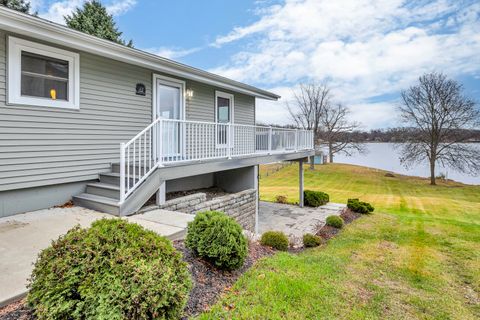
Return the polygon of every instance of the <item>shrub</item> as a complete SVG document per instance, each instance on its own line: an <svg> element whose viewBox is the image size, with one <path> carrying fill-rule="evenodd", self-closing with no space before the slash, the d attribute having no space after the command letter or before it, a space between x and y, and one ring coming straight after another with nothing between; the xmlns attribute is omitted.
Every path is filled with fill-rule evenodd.
<svg viewBox="0 0 480 320"><path fill-rule="evenodd" d="M304 247L315 247L319 246L322 242L322 239L318 236L312 234L306 233L308 234L303 235L303 241Z"/></svg>
<svg viewBox="0 0 480 320"><path fill-rule="evenodd" d="M243 264L248 252L248 244L241 227L234 219L221 212L215 211L207 211L196 214L194 221L190 222L188 226L188 230L185 245L201 257L212 263L219 268L232 270L241 267Z"/></svg>
<svg viewBox="0 0 480 320"><path fill-rule="evenodd" d="M305 190L304 193L304 199L305 205L313 207L317 207L325 204L329 202L329 195L323 192L317 191Z"/></svg>
<svg viewBox="0 0 480 320"><path fill-rule="evenodd" d="M326 220L326 225L339 229L343 227L344 223L344 221L340 216L332 215L330 216L328 216Z"/></svg>
<svg viewBox="0 0 480 320"><path fill-rule="evenodd" d="M181 317L192 285L187 266L182 260L181 254L176 251L169 240L143 228L136 224L132 224L120 219L104 219L94 222L88 230L77 226L52 242L51 246L41 252L35 264L29 283L30 290L27 299L38 319L149 319L153 318L174 319Z"/></svg>
<svg viewBox="0 0 480 320"><path fill-rule="evenodd" d="M373 212L374 208L370 203L359 201L359 199L348 199L347 203L347 207L353 211L356 212L363 214L369 214Z"/></svg>
<svg viewBox="0 0 480 320"><path fill-rule="evenodd" d="M287 198L286 196L282 195L277 195L276 197L276 201L277 203L286 204L288 203Z"/></svg>
<svg viewBox="0 0 480 320"><path fill-rule="evenodd" d="M268 231L263 234L261 238L260 243L265 246L268 246L281 251L285 251L288 249L289 243L288 237L282 232L280 231Z"/></svg>

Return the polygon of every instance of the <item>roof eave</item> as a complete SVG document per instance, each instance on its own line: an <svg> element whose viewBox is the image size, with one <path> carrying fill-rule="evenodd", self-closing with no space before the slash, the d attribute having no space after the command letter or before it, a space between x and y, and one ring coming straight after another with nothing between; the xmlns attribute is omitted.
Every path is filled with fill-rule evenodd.
<svg viewBox="0 0 480 320"><path fill-rule="evenodd" d="M110 58L116 60L136 65L157 71L170 74L238 92L264 99L273 100L277 100L281 97L273 93L202 70L185 65L153 54L119 44L80 32L47 20L21 13L4 7L0 7L0 29L34 38L38 38L42 40L60 44L64 46Z"/></svg>

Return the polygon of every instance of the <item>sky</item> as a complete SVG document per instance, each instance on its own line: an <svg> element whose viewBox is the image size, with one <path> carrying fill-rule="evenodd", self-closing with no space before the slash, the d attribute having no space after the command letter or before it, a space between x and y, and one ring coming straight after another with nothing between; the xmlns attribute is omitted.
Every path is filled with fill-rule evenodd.
<svg viewBox="0 0 480 320"><path fill-rule="evenodd" d="M125 39L132 39L136 48L150 52L277 93L283 98L275 102L257 99L257 120L266 123L286 124L291 122L286 106L300 83L327 83L332 89L334 101L348 105L351 110L350 118L363 124L363 129L386 128L400 125L395 111L401 91L415 84L419 76L426 72L441 72L463 83L466 94L480 102L480 1L444 0L419 0L413 1L391 0L216 0L201 1L197 0L104 0L103 3L114 17ZM63 17L82 4L84 0L57 1L53 0L31 0L33 8L41 17L63 24Z"/></svg>

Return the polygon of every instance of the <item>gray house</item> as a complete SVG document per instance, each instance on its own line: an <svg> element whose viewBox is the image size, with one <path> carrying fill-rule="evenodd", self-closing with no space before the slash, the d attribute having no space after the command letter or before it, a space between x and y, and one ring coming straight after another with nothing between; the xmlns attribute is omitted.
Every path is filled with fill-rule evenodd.
<svg viewBox="0 0 480 320"><path fill-rule="evenodd" d="M117 215L127 215L138 211L155 193L158 205L165 203L165 193L217 186L231 193L257 189L258 165L281 160L299 160L300 166L305 158L313 154L313 136L311 131L255 126L255 99L275 100L280 97L272 93L151 54L94 37L45 20L0 7L0 217L58 205L72 199L78 205Z"/></svg>

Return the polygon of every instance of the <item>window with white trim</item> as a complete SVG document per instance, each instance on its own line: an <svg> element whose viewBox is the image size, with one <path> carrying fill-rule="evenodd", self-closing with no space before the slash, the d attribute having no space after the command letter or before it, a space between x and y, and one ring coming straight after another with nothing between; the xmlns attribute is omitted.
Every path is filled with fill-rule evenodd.
<svg viewBox="0 0 480 320"><path fill-rule="evenodd" d="M79 108L79 55L76 53L13 37L9 37L8 70L8 103L15 104L64 108Z"/></svg>

